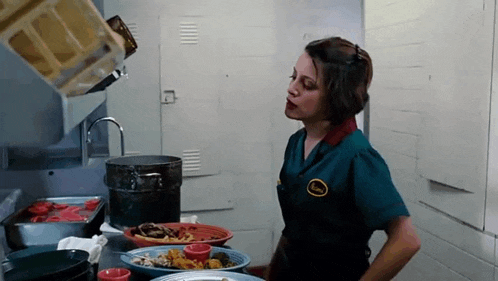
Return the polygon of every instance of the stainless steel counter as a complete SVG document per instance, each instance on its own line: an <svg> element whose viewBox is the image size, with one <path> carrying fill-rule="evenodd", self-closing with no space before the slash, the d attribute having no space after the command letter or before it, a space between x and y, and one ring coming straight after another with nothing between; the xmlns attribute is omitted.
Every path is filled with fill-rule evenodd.
<svg viewBox="0 0 498 281"><path fill-rule="evenodd" d="M120 260L120 254L115 253L115 251L119 251L124 252L132 250L138 248L134 243L127 239L121 234L104 233L104 234L108 240L108 242L103 248L98 266L98 271L109 268L116 267L127 267L127 265ZM137 273L133 271L131 276L130 281L147 281L151 280L151 278Z"/></svg>

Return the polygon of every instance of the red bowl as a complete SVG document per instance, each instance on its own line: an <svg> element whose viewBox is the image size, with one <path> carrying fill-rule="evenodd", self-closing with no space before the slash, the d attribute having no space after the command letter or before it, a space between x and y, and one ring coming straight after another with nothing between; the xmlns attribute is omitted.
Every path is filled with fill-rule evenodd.
<svg viewBox="0 0 498 281"><path fill-rule="evenodd" d="M125 268L108 268L110 269L105 269L98 272L97 277L99 281L125 281L129 280L131 274L130 270L129 270Z"/></svg>
<svg viewBox="0 0 498 281"><path fill-rule="evenodd" d="M164 245L174 245L203 244L208 244L214 246L223 246L227 241L233 237L233 232L227 229L217 226L194 223L157 223L160 225L173 229L179 229L183 227L190 233L194 236L195 240L188 242L172 242L162 241L151 238L146 239L131 235L131 229L129 228L124 231L124 236L135 243L139 247L159 246Z"/></svg>
<svg viewBox="0 0 498 281"><path fill-rule="evenodd" d="M184 250L183 250L187 259L193 260L197 260L197 262L200 262L205 263L205 262L209 257L212 250L212 246L208 244L199 244L195 243L197 244L190 244L186 246L185 246Z"/></svg>

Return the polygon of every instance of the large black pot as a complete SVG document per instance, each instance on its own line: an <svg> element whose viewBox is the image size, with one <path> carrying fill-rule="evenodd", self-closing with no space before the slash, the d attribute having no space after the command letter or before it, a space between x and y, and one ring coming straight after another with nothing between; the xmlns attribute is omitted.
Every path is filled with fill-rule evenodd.
<svg viewBox="0 0 498 281"><path fill-rule="evenodd" d="M147 155L143 156L126 156L110 159L106 161L106 174L104 180L109 190L110 224L119 229L138 225L147 222L161 223L172 222L179 222L180 218L180 187L182 183L182 162L181 158L170 156L162 156Z"/></svg>

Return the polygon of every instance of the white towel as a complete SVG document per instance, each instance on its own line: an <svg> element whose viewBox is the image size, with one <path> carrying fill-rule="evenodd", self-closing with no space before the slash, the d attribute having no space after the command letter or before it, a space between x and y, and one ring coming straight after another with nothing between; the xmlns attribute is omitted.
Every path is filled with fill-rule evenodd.
<svg viewBox="0 0 498 281"><path fill-rule="evenodd" d="M185 223L198 223L197 219L199 218L195 215L192 215L192 216L181 217L180 220L180 222Z"/></svg>
<svg viewBox="0 0 498 281"><path fill-rule="evenodd" d="M124 232L111 226L106 222L104 222L99 228L101 232L118 233L122 233Z"/></svg>
<svg viewBox="0 0 498 281"><path fill-rule="evenodd" d="M60 240L58 244L57 250L74 249L87 251L90 255L88 261L92 264L98 263L99 261L103 246L108 242L107 238L103 235L97 236L99 235L95 235L91 238L82 238L71 236Z"/></svg>

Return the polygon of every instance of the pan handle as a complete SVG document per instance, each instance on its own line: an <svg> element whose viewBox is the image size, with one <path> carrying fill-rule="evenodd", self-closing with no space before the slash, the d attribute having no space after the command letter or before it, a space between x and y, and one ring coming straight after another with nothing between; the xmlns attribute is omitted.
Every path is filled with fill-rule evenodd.
<svg viewBox="0 0 498 281"><path fill-rule="evenodd" d="M132 176L131 181L131 189L134 190L136 189L138 178L145 177L158 177L158 182L159 188L163 189L162 188L162 177L160 173L156 173L140 174L133 170L131 173ZM106 186L109 186L107 180L107 172L104 176L103 180Z"/></svg>
<svg viewBox="0 0 498 281"><path fill-rule="evenodd" d="M162 178L160 173L139 174L135 172L134 171L133 175L131 187L132 187L132 190L135 190L137 182L138 182L138 178L145 177L158 177L158 184L160 189L162 189Z"/></svg>

